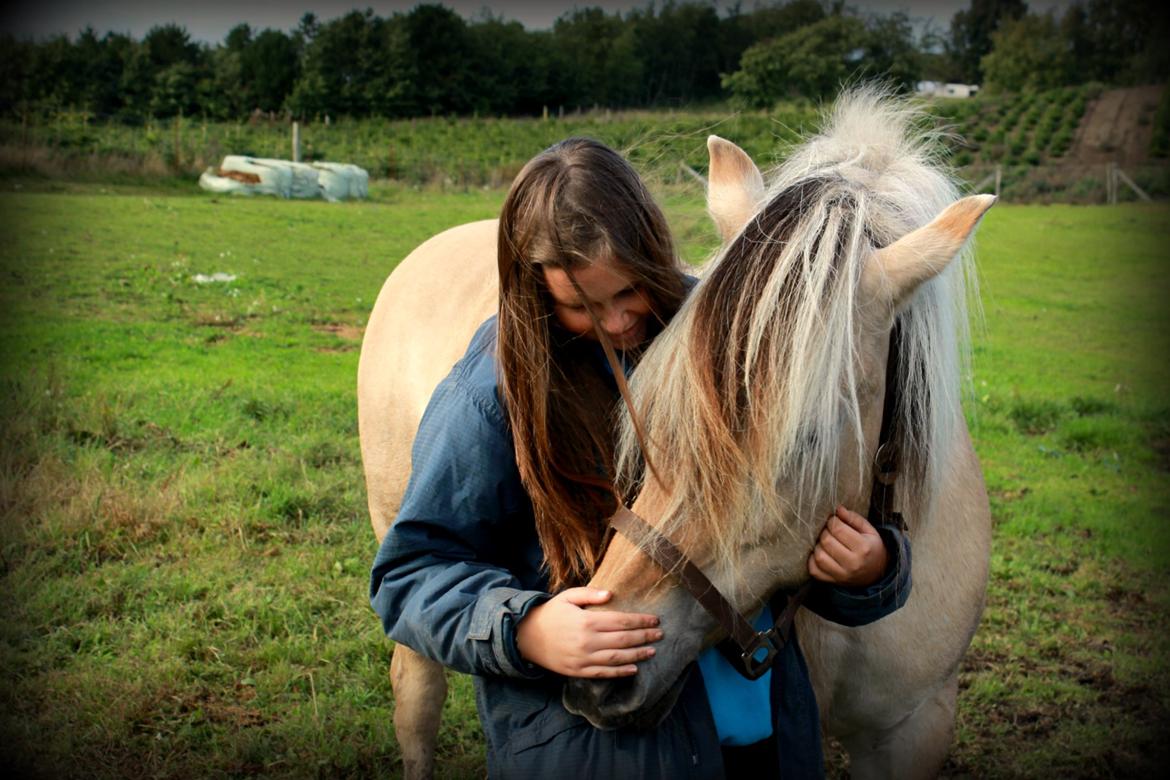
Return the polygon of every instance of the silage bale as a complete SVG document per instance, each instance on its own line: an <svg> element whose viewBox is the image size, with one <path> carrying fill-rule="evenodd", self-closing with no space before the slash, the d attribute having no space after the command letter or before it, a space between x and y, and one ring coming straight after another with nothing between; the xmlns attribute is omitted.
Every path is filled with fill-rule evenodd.
<svg viewBox="0 0 1170 780"><path fill-rule="evenodd" d="M209 166L199 178L199 186L203 189L215 193L241 195L250 195L254 194L253 184L241 177L249 174L237 174L231 171L225 171L225 173L237 175L220 175L216 168Z"/></svg>
<svg viewBox="0 0 1170 780"><path fill-rule="evenodd" d="M362 199L368 198L368 191L369 175L366 170L353 164L349 164L353 171L356 190L351 197Z"/></svg>
<svg viewBox="0 0 1170 780"><path fill-rule="evenodd" d="M259 182L251 187L254 192L265 194L274 194L284 198L291 198L292 182L292 172L285 161L273 160L263 161L259 159L238 155L227 155L220 167L219 175L232 171L242 173L253 174L259 178Z"/></svg>
<svg viewBox="0 0 1170 780"><path fill-rule="evenodd" d="M254 162L289 172L289 197L301 199L314 199L321 196L317 170L308 164L270 158L254 158Z"/></svg>
<svg viewBox="0 0 1170 780"><path fill-rule="evenodd" d="M290 164L293 175L293 198L299 198L314 199L322 196L318 170L306 163L292 162Z"/></svg>
<svg viewBox="0 0 1170 780"><path fill-rule="evenodd" d="M318 170L318 179L323 197L330 202L338 202L351 196L351 182L353 175L344 164L325 162L315 162L312 166Z"/></svg>

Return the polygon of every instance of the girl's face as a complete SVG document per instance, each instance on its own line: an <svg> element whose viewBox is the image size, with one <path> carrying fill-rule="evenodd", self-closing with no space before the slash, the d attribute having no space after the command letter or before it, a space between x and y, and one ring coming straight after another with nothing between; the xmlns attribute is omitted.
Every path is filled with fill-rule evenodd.
<svg viewBox="0 0 1170 780"><path fill-rule="evenodd" d="M585 307L586 301L610 339L615 349L624 350L639 346L646 338L650 304L641 285L628 271L607 256L590 264L573 270L573 275L585 298L583 302L568 275L563 269L543 267L544 280L552 298L553 312L559 324L567 331L593 340L597 339L589 313Z"/></svg>

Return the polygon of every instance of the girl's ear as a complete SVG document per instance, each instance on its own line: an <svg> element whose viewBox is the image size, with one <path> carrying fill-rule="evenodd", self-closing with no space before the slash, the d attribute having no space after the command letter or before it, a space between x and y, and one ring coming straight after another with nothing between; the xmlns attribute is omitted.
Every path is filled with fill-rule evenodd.
<svg viewBox="0 0 1170 780"><path fill-rule="evenodd" d="M708 210L716 225L725 244L741 231L751 217L757 212L764 198L764 183L760 171L747 154L735 144L712 134L707 141L709 153Z"/></svg>

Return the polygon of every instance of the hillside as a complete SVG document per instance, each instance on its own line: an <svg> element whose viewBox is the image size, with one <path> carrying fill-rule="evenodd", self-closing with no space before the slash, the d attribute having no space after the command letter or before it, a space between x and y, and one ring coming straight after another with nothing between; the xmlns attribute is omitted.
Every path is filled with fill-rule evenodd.
<svg viewBox="0 0 1170 780"><path fill-rule="evenodd" d="M1083 163L1115 162L1124 165L1149 161L1153 125L1152 121L1165 85L1146 86L1106 90L1088 104L1069 155L1070 159Z"/></svg>

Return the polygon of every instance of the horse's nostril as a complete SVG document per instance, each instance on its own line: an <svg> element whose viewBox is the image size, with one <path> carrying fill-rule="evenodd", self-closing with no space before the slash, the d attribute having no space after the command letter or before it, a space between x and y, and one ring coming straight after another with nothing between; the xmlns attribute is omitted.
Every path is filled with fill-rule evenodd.
<svg viewBox="0 0 1170 780"><path fill-rule="evenodd" d="M621 702L629 702L635 692L636 680L632 677L625 677L597 683L599 697L598 701L600 706L605 709L620 709Z"/></svg>
<svg viewBox="0 0 1170 780"><path fill-rule="evenodd" d="M610 680L587 680L579 679L568 681L565 690L564 701L567 708L594 720L626 716L637 707L636 678L621 678Z"/></svg>

